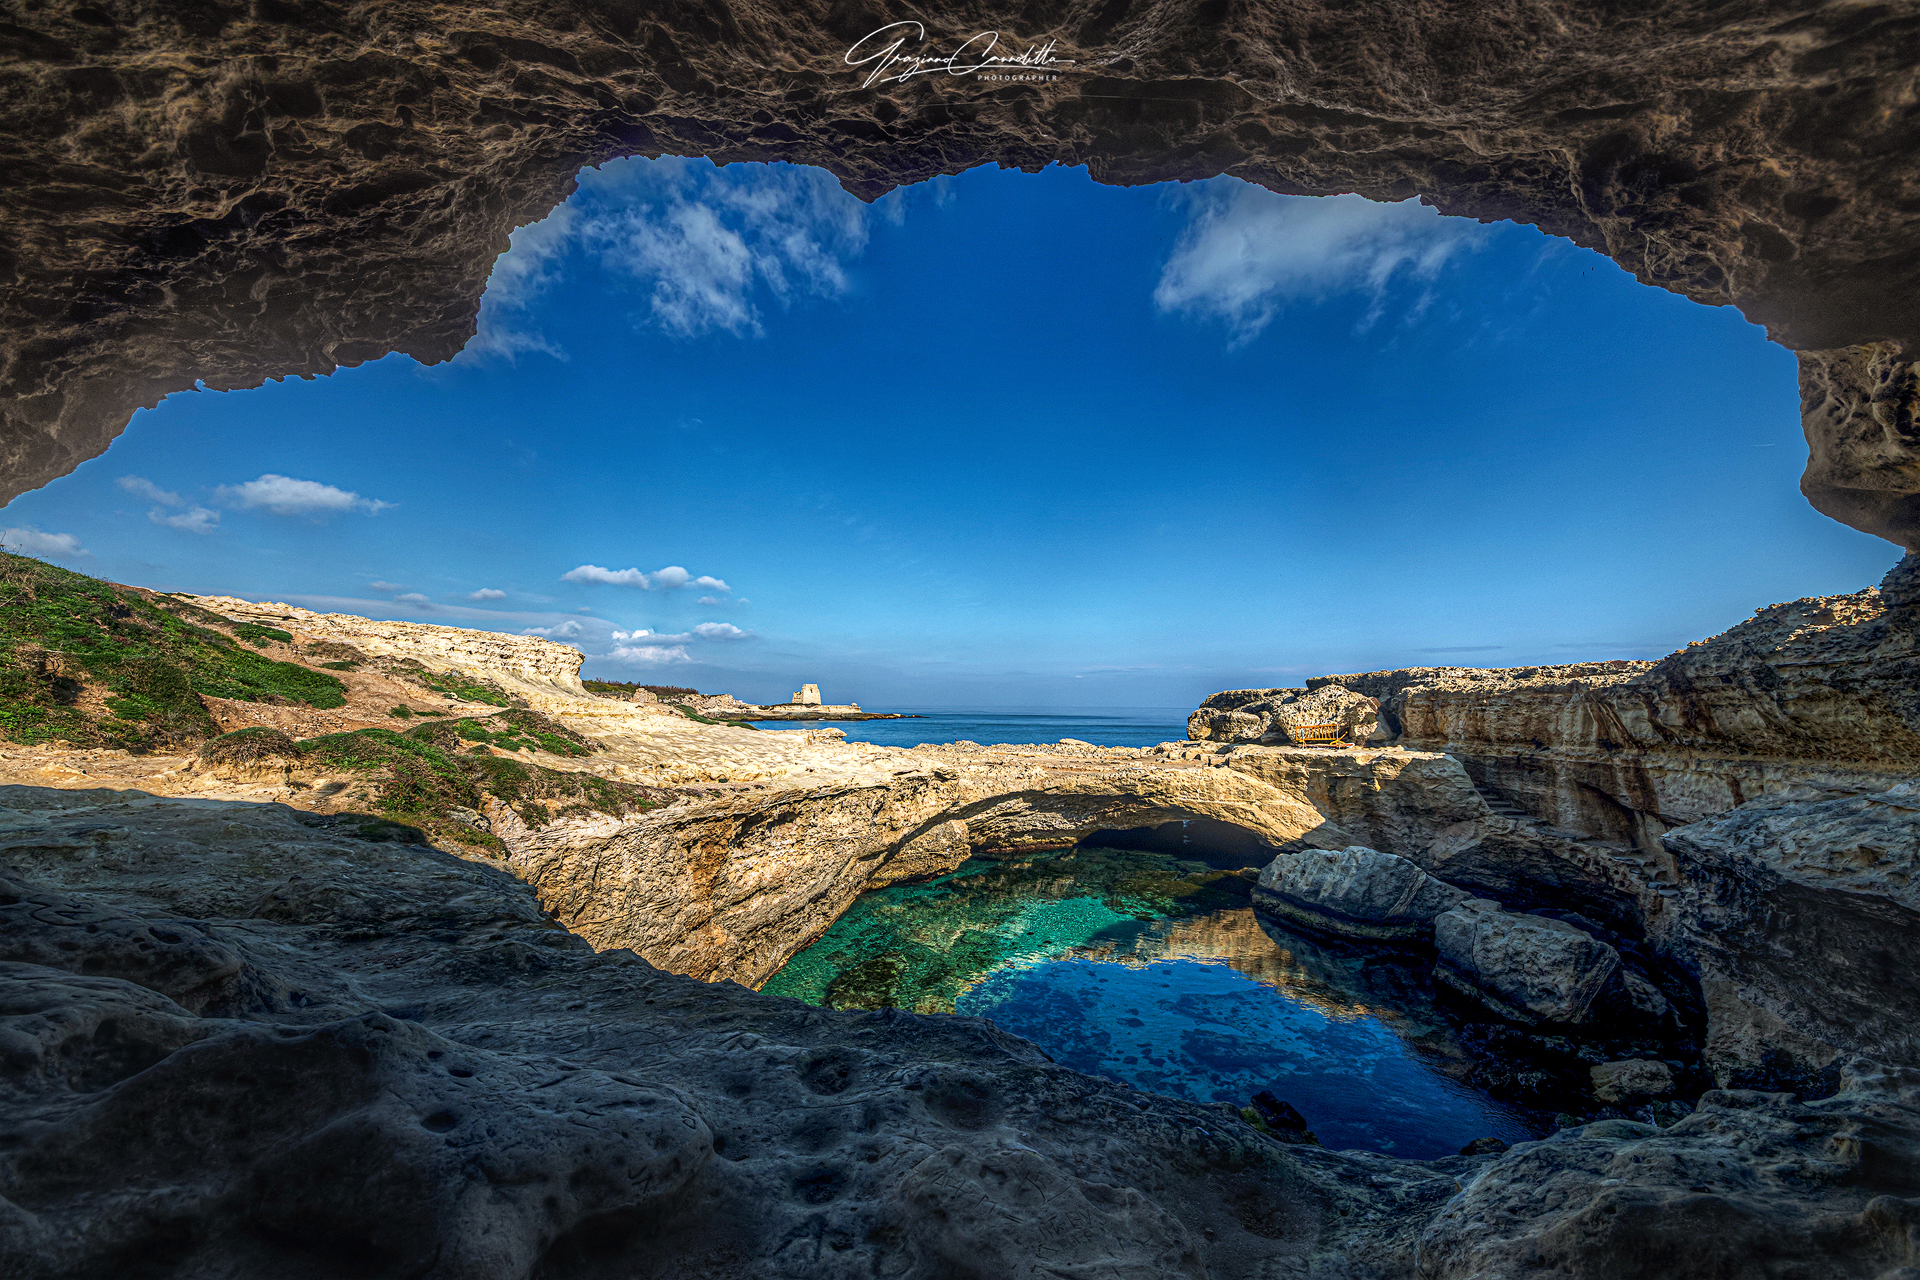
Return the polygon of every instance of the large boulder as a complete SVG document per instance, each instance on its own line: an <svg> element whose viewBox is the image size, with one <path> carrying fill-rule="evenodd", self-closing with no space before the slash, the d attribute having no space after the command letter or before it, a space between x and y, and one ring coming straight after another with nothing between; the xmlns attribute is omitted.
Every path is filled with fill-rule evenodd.
<svg viewBox="0 0 1920 1280"><path fill-rule="evenodd" d="M1210 696L1188 719L1188 738L1199 741L1242 742L1276 745L1298 744L1311 735L1310 727L1332 725L1340 738L1351 743L1364 743L1378 731L1377 700L1336 685L1310 691L1303 689L1256 689L1228 691Z"/></svg>
<svg viewBox="0 0 1920 1280"><path fill-rule="evenodd" d="M1431 939L1434 917L1469 900L1470 895L1426 874L1417 864L1396 855L1354 844L1341 851L1305 850L1280 854L1262 872L1252 895L1257 909L1289 922L1349 937L1382 940Z"/></svg>
<svg viewBox="0 0 1920 1280"><path fill-rule="evenodd" d="M1505 912L1497 903L1474 898L1435 917L1435 945L1440 957L1435 974L1441 981L1473 996L1502 1017L1525 1024L1577 1024L1587 1020L1596 1002L1618 973L1621 959L1613 947L1577 927L1560 920Z"/></svg>
<svg viewBox="0 0 1920 1280"><path fill-rule="evenodd" d="M1750 802L1722 815L1669 832L1662 841L1675 862L1679 893L1652 923L1651 940L1697 979L1708 1015L1707 1065L1722 1087L1830 1091L1846 1059L1858 1054L1901 1065L1920 1065L1920 834L1920 782L1906 781L1884 790L1848 796L1803 789Z"/></svg>

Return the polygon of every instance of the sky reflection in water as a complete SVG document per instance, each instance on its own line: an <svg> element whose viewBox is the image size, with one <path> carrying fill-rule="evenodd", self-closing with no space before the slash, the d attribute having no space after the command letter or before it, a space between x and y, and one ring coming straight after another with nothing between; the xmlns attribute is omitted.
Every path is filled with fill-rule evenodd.
<svg viewBox="0 0 1920 1280"><path fill-rule="evenodd" d="M1064 1066L1195 1101L1244 1103L1265 1088L1296 1106L1325 1146L1366 1148L1418 1159L1449 1155L1474 1138L1496 1135L1511 1143L1538 1135L1525 1115L1460 1082L1468 1063L1433 1002L1430 961L1378 949L1315 941L1281 930L1248 908L1246 875L1157 853L1084 847L1013 864L975 860L941 880L867 893L821 938L771 979L765 990L843 1008L896 1007L982 1016L1038 1044Z"/></svg>

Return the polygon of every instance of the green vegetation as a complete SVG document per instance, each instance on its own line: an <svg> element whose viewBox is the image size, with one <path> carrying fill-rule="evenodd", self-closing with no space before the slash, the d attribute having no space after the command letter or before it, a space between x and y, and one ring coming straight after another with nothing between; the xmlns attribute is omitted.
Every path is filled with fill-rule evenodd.
<svg viewBox="0 0 1920 1280"><path fill-rule="evenodd" d="M740 719L717 719L702 715L681 704L668 703L667 705L689 719L702 724L754 729L757 727Z"/></svg>
<svg viewBox="0 0 1920 1280"><path fill-rule="evenodd" d="M632 693L641 686L626 682L605 681L592 679L583 679L582 683L589 693L601 696L608 696L630 698Z"/></svg>
<svg viewBox="0 0 1920 1280"><path fill-rule="evenodd" d="M345 705L344 686L332 676L255 654L218 630L226 620L178 599L116 586L22 556L0 553L0 733L24 744L63 740L77 745L145 751L191 745L215 736L219 728L197 695L266 703L299 703L323 709Z"/></svg>
<svg viewBox="0 0 1920 1280"><path fill-rule="evenodd" d="M688 687L583 679L582 683L589 692L597 695L630 698L635 691L643 689L667 700L700 695L698 690Z"/></svg>
<svg viewBox="0 0 1920 1280"><path fill-rule="evenodd" d="M441 673L430 673L416 678L418 682L431 691L442 693L463 701L475 702L501 707L511 707L515 703L498 684L466 676L454 670Z"/></svg>
<svg viewBox="0 0 1920 1280"><path fill-rule="evenodd" d="M388 713L390 716L404 719L411 718L414 714L411 708L404 705L397 705L390 708Z"/></svg>
<svg viewBox="0 0 1920 1280"><path fill-rule="evenodd" d="M459 754L454 748L465 739L453 731L473 720L421 726L404 734L377 728L294 741L275 729L247 728L206 743L199 752L204 761L229 763L276 759L319 773L359 775L375 815L362 822L358 834L367 839L424 839L422 832L476 846L499 848L499 841L462 820L455 812L478 810L489 795L513 809L523 820L538 826L559 817L599 813L623 816L656 807L663 795L658 791L584 774L563 772L489 754Z"/></svg>
<svg viewBox="0 0 1920 1280"><path fill-rule="evenodd" d="M571 757L585 757L602 748L584 736L539 713L524 709L515 709L482 718L466 718L439 724L421 726L409 731L409 735L450 751L461 743L492 746L512 751L543 749L553 754Z"/></svg>
<svg viewBox="0 0 1920 1280"><path fill-rule="evenodd" d="M355 669L358 664L351 661L335 661L333 662L325 662L318 664L323 668L331 670L349 671Z"/></svg>
<svg viewBox="0 0 1920 1280"><path fill-rule="evenodd" d="M284 630L251 623L242 622L233 626L232 633L235 638L252 645L256 648L264 648L266 642L276 642L290 645L293 641L292 634Z"/></svg>

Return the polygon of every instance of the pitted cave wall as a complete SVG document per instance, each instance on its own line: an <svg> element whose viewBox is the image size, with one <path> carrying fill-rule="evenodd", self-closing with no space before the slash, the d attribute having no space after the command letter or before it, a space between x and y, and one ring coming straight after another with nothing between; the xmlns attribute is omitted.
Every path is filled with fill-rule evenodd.
<svg viewBox="0 0 1920 1280"><path fill-rule="evenodd" d="M1802 355L1803 417L1812 451L1803 491L1827 515L1911 548L1920 544L1920 203L1914 82L1920 11L1916 4L1617 3L1521 0L1435 6L1222 0L1032 0L1016 9L957 0L899 11L872 0L794 3L513 0L491 7L318 0L8 0L0 6L0 395L1 497L43 484L104 450L135 409L201 380L216 390L329 371L401 350L427 362L449 359L474 332L477 300L509 234L569 195L578 168L622 156L672 154L821 165L861 197L977 165L1085 165L1097 181L1126 184L1231 174L1285 193L1423 197L1450 214L1522 221L1606 253L1645 282L1742 311ZM853 40L909 16L925 23L923 50L942 53L984 29L1019 47L1051 39L1070 65L1055 81L999 85L939 74L870 87L842 58Z"/></svg>

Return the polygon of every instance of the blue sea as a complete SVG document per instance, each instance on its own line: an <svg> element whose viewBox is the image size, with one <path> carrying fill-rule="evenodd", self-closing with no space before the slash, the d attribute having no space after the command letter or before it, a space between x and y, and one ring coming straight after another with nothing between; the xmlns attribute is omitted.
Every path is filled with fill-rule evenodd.
<svg viewBox="0 0 1920 1280"><path fill-rule="evenodd" d="M980 744L1050 744L1069 737L1096 745L1140 747L1184 739L1191 707L1031 708L924 709L889 707L876 709L907 712L923 718L897 720L808 722L832 724L844 730L848 740L900 747L968 741ZM757 727L774 733L798 728L763 722Z"/></svg>

